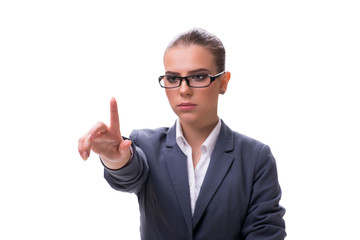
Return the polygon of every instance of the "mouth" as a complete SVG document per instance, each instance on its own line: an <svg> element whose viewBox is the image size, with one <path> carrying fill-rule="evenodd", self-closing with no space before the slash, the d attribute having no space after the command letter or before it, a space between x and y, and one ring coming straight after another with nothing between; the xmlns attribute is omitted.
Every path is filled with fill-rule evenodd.
<svg viewBox="0 0 360 240"><path fill-rule="evenodd" d="M178 105L178 108L185 111L193 110L197 105L192 103L182 103Z"/></svg>

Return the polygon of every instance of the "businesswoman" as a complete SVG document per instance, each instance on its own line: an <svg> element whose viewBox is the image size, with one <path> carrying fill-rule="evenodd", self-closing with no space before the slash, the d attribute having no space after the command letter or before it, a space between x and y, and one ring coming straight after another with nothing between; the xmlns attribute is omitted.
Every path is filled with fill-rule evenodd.
<svg viewBox="0 0 360 240"><path fill-rule="evenodd" d="M265 240L286 238L285 225L283 218L285 211L279 204L281 191L278 181L275 160L268 146L253 139L233 131L218 117L218 96L226 92L231 75L225 69L225 49L220 40L214 35L202 29L193 29L176 37L165 50L164 57L165 74L159 77L159 85L164 88L171 107L178 117L174 126L155 129L134 130L128 138L122 137L120 131L117 104L114 98L110 101L111 126L98 122L79 140L78 149L84 161L88 158L91 150L99 155L104 167L104 177L115 190L135 193L138 197L141 222L140 234L142 239L190 239L203 240L260 239Z"/></svg>

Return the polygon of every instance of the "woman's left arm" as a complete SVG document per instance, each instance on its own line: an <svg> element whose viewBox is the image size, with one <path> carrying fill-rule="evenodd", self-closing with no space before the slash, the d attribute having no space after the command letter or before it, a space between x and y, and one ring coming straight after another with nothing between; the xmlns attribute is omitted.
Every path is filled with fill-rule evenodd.
<svg viewBox="0 0 360 240"><path fill-rule="evenodd" d="M282 216L285 214L285 209L278 204L281 198L281 191L278 179L276 164L275 160L268 146L264 145L261 150L256 164L253 183L252 193L248 210L248 214L244 223L242 232L246 240L256 240L260 239L265 240L282 240L286 237L285 227L285 223Z"/></svg>

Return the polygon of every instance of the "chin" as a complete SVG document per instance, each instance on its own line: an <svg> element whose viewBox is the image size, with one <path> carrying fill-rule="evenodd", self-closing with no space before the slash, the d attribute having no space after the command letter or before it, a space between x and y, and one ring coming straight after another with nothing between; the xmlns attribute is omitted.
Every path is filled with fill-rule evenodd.
<svg viewBox="0 0 360 240"><path fill-rule="evenodd" d="M176 113L176 114L180 120L181 122L188 123L195 123L200 120L199 119L194 113Z"/></svg>

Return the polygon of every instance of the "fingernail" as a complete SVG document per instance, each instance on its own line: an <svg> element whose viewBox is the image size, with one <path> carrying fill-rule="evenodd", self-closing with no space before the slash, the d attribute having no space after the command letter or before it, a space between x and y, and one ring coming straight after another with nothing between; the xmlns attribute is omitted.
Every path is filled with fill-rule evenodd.
<svg viewBox="0 0 360 240"><path fill-rule="evenodd" d="M130 140L125 140L128 147L130 147L132 143L132 141Z"/></svg>
<svg viewBox="0 0 360 240"><path fill-rule="evenodd" d="M87 152L84 152L83 157L84 160L87 160L88 159L88 155Z"/></svg>

